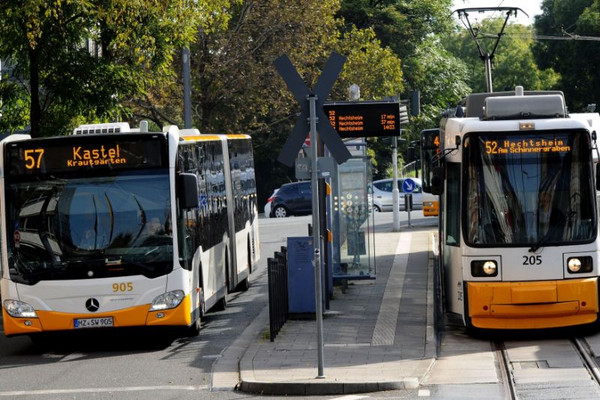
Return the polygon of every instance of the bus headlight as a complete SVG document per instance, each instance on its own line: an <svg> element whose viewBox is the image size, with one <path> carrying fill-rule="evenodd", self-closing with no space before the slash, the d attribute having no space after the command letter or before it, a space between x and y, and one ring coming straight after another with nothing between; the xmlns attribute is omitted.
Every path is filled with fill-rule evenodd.
<svg viewBox="0 0 600 400"><path fill-rule="evenodd" d="M164 293L158 296L153 300L149 311L155 311L169 309L177 307L181 302L185 296L183 290L175 290L168 292Z"/></svg>
<svg viewBox="0 0 600 400"><path fill-rule="evenodd" d="M498 269L496 261L490 260L476 260L471 262L471 272L472 276L477 277L494 277L498 275Z"/></svg>
<svg viewBox="0 0 600 400"><path fill-rule="evenodd" d="M10 316L18 318L38 318L38 317L33 307L27 303L16 300L6 299L3 303L4 308Z"/></svg>
<svg viewBox="0 0 600 400"><path fill-rule="evenodd" d="M588 273L593 271L593 262L592 257L588 256L583 257L572 257L567 260L567 268L570 273Z"/></svg>

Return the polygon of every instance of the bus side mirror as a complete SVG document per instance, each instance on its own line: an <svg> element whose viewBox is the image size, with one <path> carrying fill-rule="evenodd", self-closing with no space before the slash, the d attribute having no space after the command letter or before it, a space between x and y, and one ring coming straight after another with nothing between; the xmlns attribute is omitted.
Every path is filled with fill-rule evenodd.
<svg viewBox="0 0 600 400"><path fill-rule="evenodd" d="M436 195L441 195L443 192L445 175L445 171L444 167L434 167L432 171L431 188L431 194Z"/></svg>
<svg viewBox="0 0 600 400"><path fill-rule="evenodd" d="M600 191L600 163L599 163L597 164L596 165L596 190Z"/></svg>
<svg viewBox="0 0 600 400"><path fill-rule="evenodd" d="M181 209L190 209L198 207L199 202L198 199L198 190L197 175L190 173L179 173L178 178L179 202Z"/></svg>

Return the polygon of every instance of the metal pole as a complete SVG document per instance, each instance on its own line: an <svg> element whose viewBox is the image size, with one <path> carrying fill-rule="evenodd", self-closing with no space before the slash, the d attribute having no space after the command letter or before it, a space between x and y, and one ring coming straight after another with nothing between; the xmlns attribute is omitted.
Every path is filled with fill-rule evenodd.
<svg viewBox="0 0 600 400"><path fill-rule="evenodd" d="M312 198L312 228L314 248L315 293L316 309L318 364L318 374L317 378L324 378L323 335L322 294L321 257L320 219L319 218L318 171L317 134L317 130L316 103L318 99L316 95L308 95L309 107L310 134L311 148L311 176Z"/></svg>
<svg viewBox="0 0 600 400"><path fill-rule="evenodd" d="M486 82L487 90L490 94L491 93L493 92L492 79L492 75L491 58L489 54L486 54L484 60L485 64Z"/></svg>
<svg viewBox="0 0 600 400"><path fill-rule="evenodd" d="M183 77L184 99L184 127L188 129L192 128L191 105L191 89L190 66L190 52L189 48L185 47L182 52L183 60Z"/></svg>
<svg viewBox="0 0 600 400"><path fill-rule="evenodd" d="M399 198L398 179L397 151L397 138L395 135L393 138L393 188L392 192L393 202L393 232L399 232L400 230Z"/></svg>

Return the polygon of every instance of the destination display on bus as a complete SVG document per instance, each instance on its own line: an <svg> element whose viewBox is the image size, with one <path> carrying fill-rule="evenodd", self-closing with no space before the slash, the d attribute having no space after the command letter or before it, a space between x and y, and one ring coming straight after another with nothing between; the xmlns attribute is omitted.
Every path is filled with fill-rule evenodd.
<svg viewBox="0 0 600 400"><path fill-rule="evenodd" d="M400 110L399 103L395 102L366 102L348 103L341 102L337 103L324 104L323 109L328 118L331 125L338 133L341 138L365 137L386 136L398 136L400 133Z"/></svg>
<svg viewBox="0 0 600 400"><path fill-rule="evenodd" d="M107 136L86 136L76 137L72 136L46 139L36 139L19 142L9 143L6 147L6 156L8 169L7 176L13 176L48 174L73 171L90 171L100 169L132 169L161 167L165 165L165 139L160 135L139 135Z"/></svg>

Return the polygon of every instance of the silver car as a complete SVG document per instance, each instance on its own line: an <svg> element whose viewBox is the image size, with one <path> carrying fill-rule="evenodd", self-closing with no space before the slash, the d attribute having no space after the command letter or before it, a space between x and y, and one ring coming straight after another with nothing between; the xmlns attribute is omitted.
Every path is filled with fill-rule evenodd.
<svg viewBox="0 0 600 400"><path fill-rule="evenodd" d="M274 197L277 193L279 190L279 188L278 188L276 189L275 189L271 196L268 198L266 203L264 207L264 215L266 218L270 218L272 201L273 201Z"/></svg>
<svg viewBox="0 0 600 400"><path fill-rule="evenodd" d="M373 210L377 212L388 211L393 211L393 205L392 191L393 187L393 179L389 178L376 181L373 182ZM412 201L413 205L412 209L422 209L423 196L421 179L417 178L406 178L398 178L399 204L400 210L405 210L404 203L405 193L406 195L405 189L413 188L412 193Z"/></svg>

